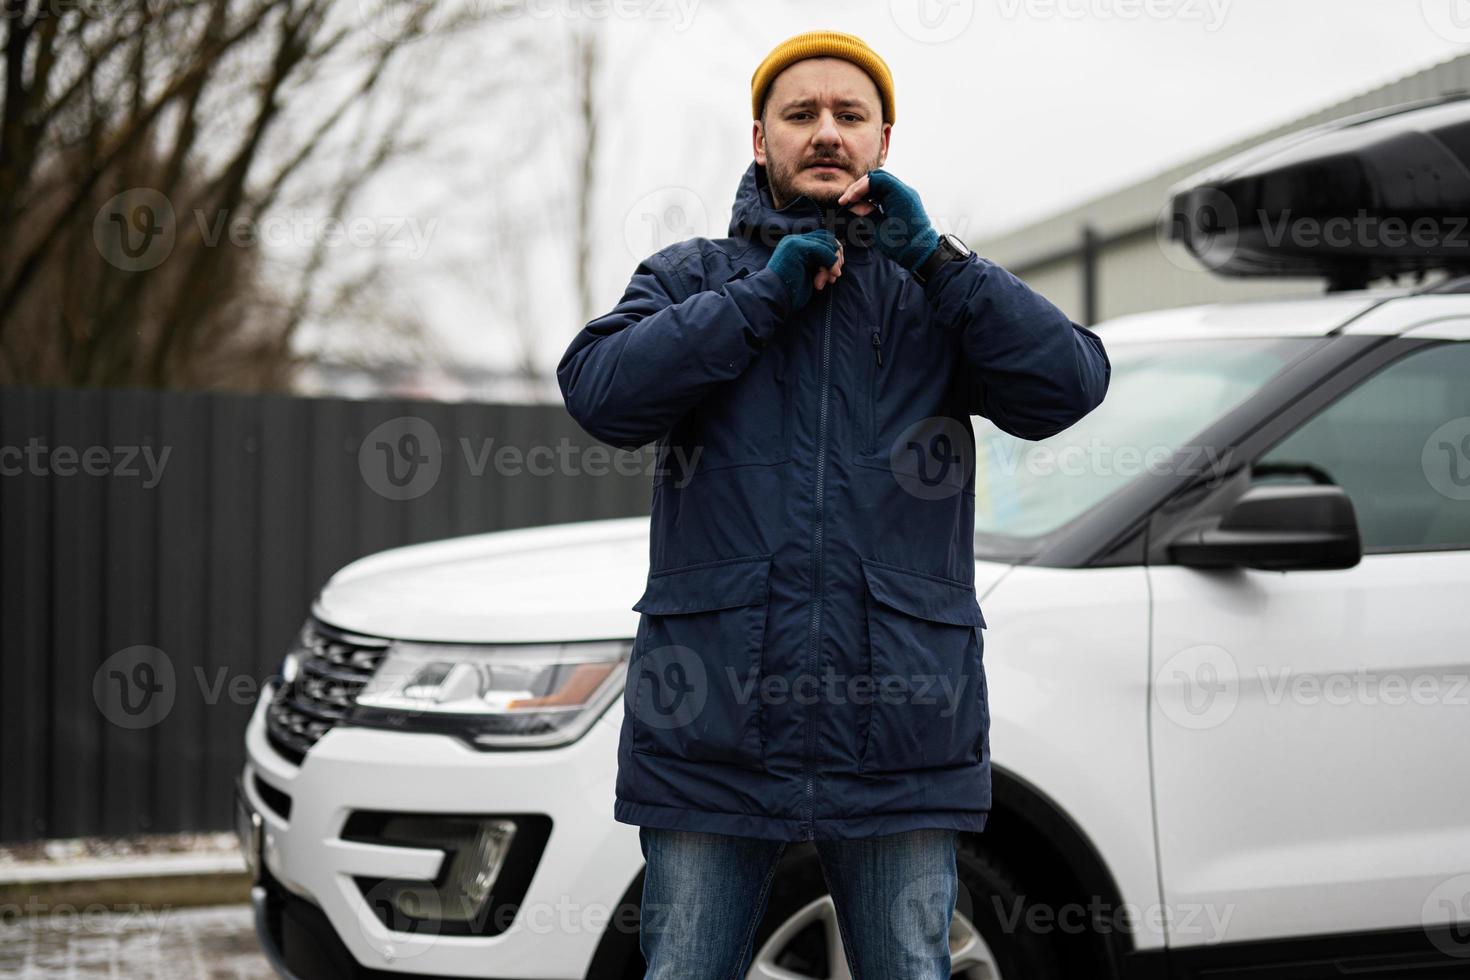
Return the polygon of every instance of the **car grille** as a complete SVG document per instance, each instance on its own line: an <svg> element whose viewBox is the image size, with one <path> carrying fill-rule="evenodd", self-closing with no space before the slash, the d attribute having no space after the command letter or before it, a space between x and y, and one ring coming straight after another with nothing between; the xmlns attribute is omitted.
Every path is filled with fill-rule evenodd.
<svg viewBox="0 0 1470 980"><path fill-rule="evenodd" d="M357 696L385 657L389 643L387 639L348 634L313 620L303 632L301 645L298 649L299 669L294 679L278 689L267 711L267 739L282 756L299 765L311 747L352 709Z"/></svg>

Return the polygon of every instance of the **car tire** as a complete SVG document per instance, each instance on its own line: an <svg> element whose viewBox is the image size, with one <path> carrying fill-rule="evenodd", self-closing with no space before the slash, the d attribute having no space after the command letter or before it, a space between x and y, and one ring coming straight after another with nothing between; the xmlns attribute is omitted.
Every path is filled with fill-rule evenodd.
<svg viewBox="0 0 1470 980"><path fill-rule="evenodd" d="M959 944L954 953L955 977L971 980L1060 980L1063 976L1056 949L1056 937L1025 928L1032 905L1018 876L977 843L977 838L962 834L955 859L960 883L952 929L952 943ZM814 849L809 846L787 852L772 884L766 912L754 938L750 976L771 975L757 969L763 962L800 977L826 978L832 975L827 936L835 931L828 890Z"/></svg>

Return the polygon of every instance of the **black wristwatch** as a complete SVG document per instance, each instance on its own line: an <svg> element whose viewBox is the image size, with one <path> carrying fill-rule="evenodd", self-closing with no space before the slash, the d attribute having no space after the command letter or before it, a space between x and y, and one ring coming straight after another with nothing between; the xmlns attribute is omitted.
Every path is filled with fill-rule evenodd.
<svg viewBox="0 0 1470 980"><path fill-rule="evenodd" d="M941 268L950 261L967 258L973 253L959 238L952 234L946 233L940 236L939 243L931 254L912 274L919 283L924 284Z"/></svg>

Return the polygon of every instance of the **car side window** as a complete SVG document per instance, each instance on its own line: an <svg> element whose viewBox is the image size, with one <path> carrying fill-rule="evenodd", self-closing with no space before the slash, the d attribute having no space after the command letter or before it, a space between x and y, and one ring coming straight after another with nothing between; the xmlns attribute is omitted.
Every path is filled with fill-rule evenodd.
<svg viewBox="0 0 1470 980"><path fill-rule="evenodd" d="M1418 350L1389 364L1319 412L1256 461L1257 469L1311 472L1313 467L1347 492L1357 516L1365 552L1397 552L1470 548L1470 342L1451 342ZM1258 482L1272 482L1268 474Z"/></svg>

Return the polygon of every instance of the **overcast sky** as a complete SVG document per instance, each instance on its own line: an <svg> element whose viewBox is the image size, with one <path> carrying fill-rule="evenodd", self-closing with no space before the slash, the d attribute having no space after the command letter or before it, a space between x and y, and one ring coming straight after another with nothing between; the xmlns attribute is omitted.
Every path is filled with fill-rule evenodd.
<svg viewBox="0 0 1470 980"><path fill-rule="evenodd" d="M749 81L756 64L782 39L808 29L834 29L860 35L888 62L895 76L897 115L887 167L919 191L927 208L971 244L1158 172L1189 158L1470 50L1470 0L851 0L841 3L687 0L610 0L604 16L570 15L571 0L532 0L538 36L553 40L576 20L604 30L610 51L599 86L602 157L598 183L596 293L600 310L613 306L639 259L675 239L725 235L735 186L751 159ZM555 107L569 96L550 87L513 118L502 103L457 108L454 138L524 140L532 129L553 131L538 180L507 187L490 172L446 173L414 168L377 193L401 206L435 181L463 188L459 207L434 210L435 227L423 256L395 265L396 285L458 358L499 365L505 353L491 310L502 295L492 268L469 278L434 265L483 227L490 194L534 199L568 169L574 116ZM565 252L535 251L528 272L541 296L538 359L550 371L581 324L570 302ZM446 101L476 61L443 56Z"/></svg>

